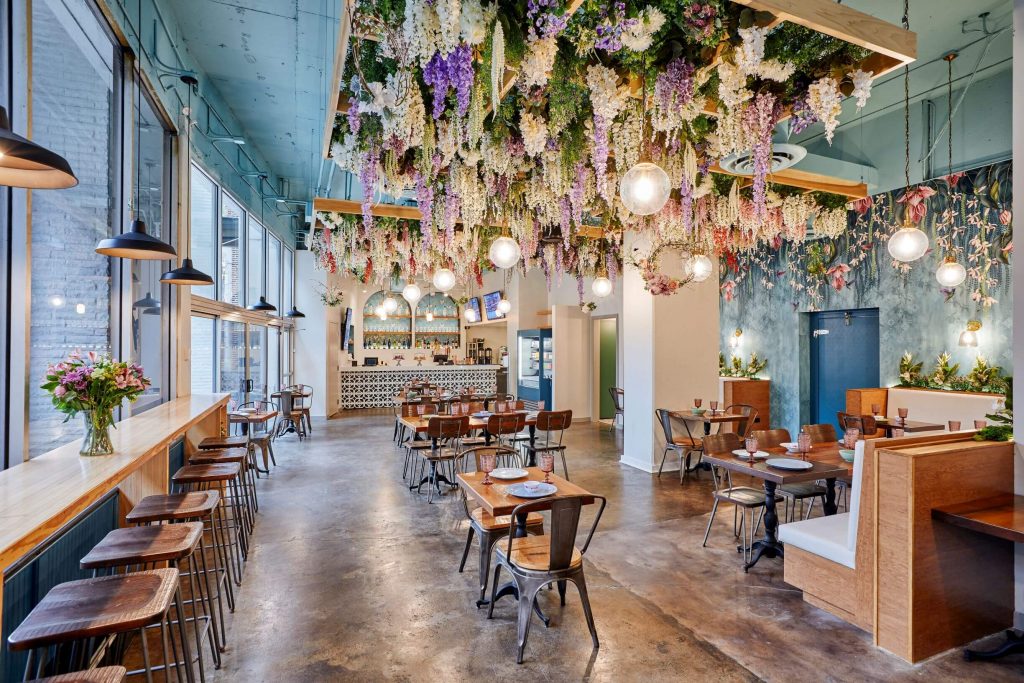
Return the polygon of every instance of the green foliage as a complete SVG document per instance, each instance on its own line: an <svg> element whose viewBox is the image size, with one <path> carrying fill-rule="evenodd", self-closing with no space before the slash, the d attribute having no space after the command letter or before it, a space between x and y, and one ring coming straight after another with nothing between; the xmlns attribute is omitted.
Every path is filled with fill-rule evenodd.
<svg viewBox="0 0 1024 683"><path fill-rule="evenodd" d="M767 360L759 357L756 352L751 354L749 362L744 363L742 358L738 356L732 356L729 365L726 364L724 353L719 352L719 375L725 377L736 377L752 379L755 378L767 368Z"/></svg>
<svg viewBox="0 0 1024 683"><path fill-rule="evenodd" d="M557 53L548 87L549 132L552 137L556 137L570 124L582 118L587 100L587 91L584 72L585 62L578 57L573 50L567 49L562 40Z"/></svg>
<svg viewBox="0 0 1024 683"><path fill-rule="evenodd" d="M899 374L900 386L925 386L926 383L922 374L923 362L914 363L913 354L909 352L905 352L901 358L899 365Z"/></svg>
<svg viewBox="0 0 1024 683"><path fill-rule="evenodd" d="M948 352L944 352L937 357L936 366L930 378L931 386L938 388L949 388L951 383L957 376L959 369L959 364L950 364L951 357Z"/></svg>
<svg viewBox="0 0 1024 683"><path fill-rule="evenodd" d="M1006 391L1007 380L1002 377L1002 369L998 366L991 365L983 356L979 355L974 366L966 378L973 391L989 393L1001 393Z"/></svg>
<svg viewBox="0 0 1024 683"><path fill-rule="evenodd" d="M974 440L979 441L1009 441L1013 439L1013 418L1011 393L1010 391L1007 396L1005 407L991 414L987 414L986 418L991 422L997 423L993 425L988 425L980 430L974 435Z"/></svg>
<svg viewBox="0 0 1024 683"><path fill-rule="evenodd" d="M813 192L812 197L817 205L822 208L829 209L836 209L845 208L850 200L846 196L824 192Z"/></svg>
<svg viewBox="0 0 1024 683"><path fill-rule="evenodd" d="M899 366L899 386L998 394L1005 396L1009 404L1012 391L1012 378L1003 375L1001 367L988 364L987 360L979 355L971 372L966 375L958 375L960 365L951 363L950 353L941 353L936 360L936 366L932 372L924 374L922 362L914 362L913 354L906 352L901 358Z"/></svg>
<svg viewBox="0 0 1024 683"><path fill-rule="evenodd" d="M791 62L795 65L797 72L805 74L811 78L817 78L828 74L834 69L844 69L868 56L871 52L860 47L790 22L784 22L765 39L765 58L773 58Z"/></svg>

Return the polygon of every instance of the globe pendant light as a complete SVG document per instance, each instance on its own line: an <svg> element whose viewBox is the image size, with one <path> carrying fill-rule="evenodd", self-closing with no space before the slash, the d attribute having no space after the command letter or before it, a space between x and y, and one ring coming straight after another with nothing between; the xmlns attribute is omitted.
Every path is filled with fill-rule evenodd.
<svg viewBox="0 0 1024 683"><path fill-rule="evenodd" d="M600 275L593 280L591 288L594 295L599 298L603 298L609 296L613 290L613 285L609 278L603 275Z"/></svg>
<svg viewBox="0 0 1024 683"><path fill-rule="evenodd" d="M978 331L982 328L982 323L977 320L969 320L964 331L959 335L958 345L962 347L978 347Z"/></svg>
<svg viewBox="0 0 1024 683"><path fill-rule="evenodd" d="M139 216L138 206L141 190L141 92L142 88L141 63L138 62L138 72L136 108L137 122L135 130L136 166L135 201L132 209L134 216L128 231L117 236L101 240L95 251L103 255L127 259L146 260L168 260L177 256L175 249L169 244L147 233L145 223ZM140 0L138 4L139 26L142 18ZM142 56L141 38L137 54Z"/></svg>
<svg viewBox="0 0 1024 683"><path fill-rule="evenodd" d="M521 254L521 250L519 244L512 238L505 236L500 236L492 242L489 248L488 255L491 262L498 268L507 269L516 265L520 258Z"/></svg>
<svg viewBox="0 0 1024 683"><path fill-rule="evenodd" d="M190 257L191 219L190 210L183 212L186 221L185 240L185 251L186 255L180 266L164 273L159 280L163 283L180 286L207 286L215 284L213 278L195 268ZM188 98L185 121L186 131L185 144L186 164L186 195L191 203L191 148L190 144L192 123L191 118L191 97L193 89L199 82L192 76L186 75L181 77L181 81L187 86Z"/></svg>
<svg viewBox="0 0 1024 683"><path fill-rule="evenodd" d="M496 308L503 318L505 316L511 311L512 307L511 302L503 297L498 303Z"/></svg>
<svg viewBox="0 0 1024 683"><path fill-rule="evenodd" d="M395 298L391 295L387 295L383 302L382 306L386 313L390 314L394 314L398 308L398 304Z"/></svg>
<svg viewBox="0 0 1024 683"><path fill-rule="evenodd" d="M434 319L434 315L432 311L427 311L425 315L425 320L428 322L432 322Z"/></svg>
<svg viewBox="0 0 1024 683"><path fill-rule="evenodd" d="M965 267L957 262L955 256L949 253L936 272L936 278L940 285L946 288L955 288L964 282L967 275Z"/></svg>
<svg viewBox="0 0 1024 683"><path fill-rule="evenodd" d="M647 144L642 143L643 148L640 160L624 174L620 182L620 198L623 204L633 214L644 216L651 215L661 210L670 196L671 186L667 173L659 166L649 161ZM646 128L646 80L644 75L641 86L642 96L641 134ZM646 59L644 71L646 75Z"/></svg>
<svg viewBox="0 0 1024 683"><path fill-rule="evenodd" d="M713 264L710 258L703 254L698 254L693 256L690 262L690 271L694 282L704 282L709 278L713 271Z"/></svg>
<svg viewBox="0 0 1024 683"><path fill-rule="evenodd" d="M473 323L477 321L476 313L472 308L466 307L464 311L464 316L467 322Z"/></svg>
<svg viewBox="0 0 1024 683"><path fill-rule="evenodd" d="M246 309L251 311L270 312L277 311L276 307L266 301L265 296L260 296L259 301L246 307Z"/></svg>
<svg viewBox="0 0 1024 683"><path fill-rule="evenodd" d="M414 282L410 282L403 288L402 297L413 307L415 307L417 303L422 297L422 291Z"/></svg>
<svg viewBox="0 0 1024 683"><path fill-rule="evenodd" d="M64 158L29 140L13 133L6 109L0 106L0 186L5 186L32 189L67 189L75 186L79 183L69 164Z"/></svg>
<svg viewBox="0 0 1024 683"><path fill-rule="evenodd" d="M387 319L387 313L382 304L380 304L375 307L374 312L379 319L383 321Z"/></svg>
<svg viewBox="0 0 1024 683"><path fill-rule="evenodd" d="M446 293L452 289L456 283L456 279L455 274L449 269L443 268L436 271L433 276L432 280L433 286L442 292Z"/></svg>

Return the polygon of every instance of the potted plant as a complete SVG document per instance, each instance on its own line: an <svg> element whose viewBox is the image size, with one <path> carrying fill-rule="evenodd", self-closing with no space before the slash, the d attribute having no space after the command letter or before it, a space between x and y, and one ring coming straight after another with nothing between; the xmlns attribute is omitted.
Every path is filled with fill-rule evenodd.
<svg viewBox="0 0 1024 683"><path fill-rule="evenodd" d="M64 360L48 367L42 388L50 394L54 406L67 416L65 422L81 412L84 418L85 434L80 451L81 456L106 455L113 453L109 430L113 423L113 411L126 399L133 403L150 385L150 380L144 376L142 368L136 364L113 360L110 356L101 356L90 350L84 357L77 349Z"/></svg>

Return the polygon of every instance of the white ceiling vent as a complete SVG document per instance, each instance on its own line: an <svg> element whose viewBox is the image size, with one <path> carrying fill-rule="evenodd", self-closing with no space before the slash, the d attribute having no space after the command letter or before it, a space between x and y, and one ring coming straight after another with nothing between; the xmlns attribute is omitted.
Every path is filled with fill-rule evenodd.
<svg viewBox="0 0 1024 683"><path fill-rule="evenodd" d="M770 173L774 173L790 167L796 164L806 156L807 152L803 146L786 143L777 143L773 145ZM730 155L724 158L719 162L722 169L731 174L749 176L753 175L754 169L753 152L748 150Z"/></svg>

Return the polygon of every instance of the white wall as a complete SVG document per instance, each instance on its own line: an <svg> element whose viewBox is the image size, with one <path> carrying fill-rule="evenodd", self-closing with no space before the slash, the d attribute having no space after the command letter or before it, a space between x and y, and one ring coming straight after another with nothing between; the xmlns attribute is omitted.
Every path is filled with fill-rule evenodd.
<svg viewBox="0 0 1024 683"><path fill-rule="evenodd" d="M552 305L553 367L554 373L552 393L553 408L557 410L573 410L573 421L587 421L591 419L592 373L592 323L589 315L582 312L579 305Z"/></svg>
<svg viewBox="0 0 1024 683"><path fill-rule="evenodd" d="M296 256L296 274L295 305L307 315L297 320L295 339L295 382L313 386L312 416L328 416L339 409L337 371L340 360L340 322L344 307L327 308L323 304L312 283L325 281L325 273L314 268L315 259L311 251L297 251Z"/></svg>

